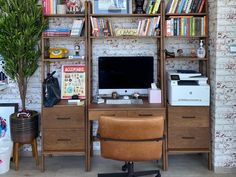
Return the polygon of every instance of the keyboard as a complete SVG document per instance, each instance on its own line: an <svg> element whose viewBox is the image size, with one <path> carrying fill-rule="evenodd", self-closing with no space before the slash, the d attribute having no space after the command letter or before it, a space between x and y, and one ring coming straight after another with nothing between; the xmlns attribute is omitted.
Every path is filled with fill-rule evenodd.
<svg viewBox="0 0 236 177"><path fill-rule="evenodd" d="M106 104L143 104L143 103L142 99L106 99Z"/></svg>

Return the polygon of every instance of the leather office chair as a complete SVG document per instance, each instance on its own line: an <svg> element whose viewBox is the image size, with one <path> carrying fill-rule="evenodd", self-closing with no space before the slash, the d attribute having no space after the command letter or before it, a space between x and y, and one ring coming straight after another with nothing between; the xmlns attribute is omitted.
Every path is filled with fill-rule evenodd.
<svg viewBox="0 0 236 177"><path fill-rule="evenodd" d="M162 149L164 126L164 117L141 117L137 118L125 117L116 117L102 116L99 120L98 136L100 140L101 146L101 156L105 158L121 161L125 161L126 165L122 167L122 171L126 171L126 166L128 171L127 173L116 173L98 174L98 177L132 177L156 174L156 177L161 177L160 170L155 170L134 172L134 166L133 162L141 161L156 160L160 160L162 153Z"/></svg>

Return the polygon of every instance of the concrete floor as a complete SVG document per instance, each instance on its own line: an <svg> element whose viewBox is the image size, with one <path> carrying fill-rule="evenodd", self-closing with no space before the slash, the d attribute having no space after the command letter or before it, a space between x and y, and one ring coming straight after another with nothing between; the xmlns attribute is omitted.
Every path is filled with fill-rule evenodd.
<svg viewBox="0 0 236 177"><path fill-rule="evenodd" d="M70 156L46 157L45 164L45 172L42 173L38 167L36 167L34 159L31 157L24 157L20 158L20 164L19 171L14 171L14 166L12 163L10 171L0 176L9 177L57 177L96 177L97 173L116 172L121 172L121 166L124 164L121 162L104 159L97 155L93 157L92 164L92 169L89 173L84 171L84 157L80 156ZM235 177L236 174L215 174L214 172L207 169L207 161L205 157L196 153L195 155L171 155L169 158L169 167L168 171L161 171L162 177ZM151 170L156 169L157 166L161 167L161 162L157 165L157 163L153 161L147 162L141 162L135 163L135 171L142 170ZM150 175L149 177L153 177L156 175Z"/></svg>

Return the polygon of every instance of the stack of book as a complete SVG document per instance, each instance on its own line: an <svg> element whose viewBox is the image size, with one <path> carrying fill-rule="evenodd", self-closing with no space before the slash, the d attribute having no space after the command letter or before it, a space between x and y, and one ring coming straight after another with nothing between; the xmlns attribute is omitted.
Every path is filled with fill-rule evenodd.
<svg viewBox="0 0 236 177"><path fill-rule="evenodd" d="M77 19L73 20L73 22L71 32L71 36L81 36L82 31L84 24L84 19Z"/></svg>
<svg viewBox="0 0 236 177"><path fill-rule="evenodd" d="M46 29L43 33L43 36L70 36L70 29L68 28L48 28L50 29Z"/></svg>
<svg viewBox="0 0 236 177"><path fill-rule="evenodd" d="M202 11L206 0L169 0L167 5L166 8L166 13L201 13Z"/></svg>
<svg viewBox="0 0 236 177"><path fill-rule="evenodd" d="M170 19L168 20L166 20L166 36L183 36L190 37L199 36L199 37L207 35L206 34L206 17L196 17L188 16L184 16L182 17L170 17Z"/></svg>

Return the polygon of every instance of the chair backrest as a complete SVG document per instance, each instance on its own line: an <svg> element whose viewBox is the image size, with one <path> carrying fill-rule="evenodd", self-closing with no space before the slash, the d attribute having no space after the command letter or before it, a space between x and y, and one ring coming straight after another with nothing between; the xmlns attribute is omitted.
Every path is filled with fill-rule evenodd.
<svg viewBox="0 0 236 177"><path fill-rule="evenodd" d="M138 161L153 160L157 160L161 158L162 150L162 141L164 129L164 117L140 117L136 118L126 117L116 117L102 116L99 120L99 127L98 132L100 137L101 147L101 155L105 158L116 160L125 161Z"/></svg>

